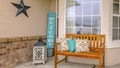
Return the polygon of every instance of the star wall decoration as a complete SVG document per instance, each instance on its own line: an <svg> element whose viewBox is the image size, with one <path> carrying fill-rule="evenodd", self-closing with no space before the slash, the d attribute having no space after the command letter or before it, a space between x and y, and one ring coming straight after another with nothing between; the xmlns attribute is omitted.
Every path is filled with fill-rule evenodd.
<svg viewBox="0 0 120 68"><path fill-rule="evenodd" d="M13 3L11 4L14 5L18 10L16 16L20 15L22 13L28 17L28 15L26 11L26 10L30 8L30 6L25 6L23 0L21 0L20 3L21 4L17 4Z"/></svg>

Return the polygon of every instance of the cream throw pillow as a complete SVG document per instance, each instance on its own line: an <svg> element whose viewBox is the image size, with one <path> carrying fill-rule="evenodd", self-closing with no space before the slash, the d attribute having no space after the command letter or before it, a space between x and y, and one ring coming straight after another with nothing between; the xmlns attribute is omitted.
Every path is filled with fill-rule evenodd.
<svg viewBox="0 0 120 68"><path fill-rule="evenodd" d="M89 41L85 39L84 40L78 39L76 39L76 51L74 52L88 52L89 50Z"/></svg>
<svg viewBox="0 0 120 68"><path fill-rule="evenodd" d="M67 40L68 39L62 38L59 39L60 45L60 51L64 52L62 51L68 51L69 50L69 46Z"/></svg>

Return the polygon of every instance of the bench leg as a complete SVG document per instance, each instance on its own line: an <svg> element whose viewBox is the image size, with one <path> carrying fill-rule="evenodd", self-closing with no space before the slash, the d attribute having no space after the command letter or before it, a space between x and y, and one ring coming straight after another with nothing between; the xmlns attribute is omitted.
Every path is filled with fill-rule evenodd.
<svg viewBox="0 0 120 68"><path fill-rule="evenodd" d="M57 68L57 55L55 55L54 58L54 68Z"/></svg>
<svg viewBox="0 0 120 68"><path fill-rule="evenodd" d="M104 66L104 61L103 57L100 57L99 61L99 65L98 68L103 68L104 67L103 64Z"/></svg>
<svg viewBox="0 0 120 68"><path fill-rule="evenodd" d="M67 62L67 56L65 56L65 62Z"/></svg>
<svg viewBox="0 0 120 68"><path fill-rule="evenodd" d="M105 68L105 56L103 56L103 68Z"/></svg>
<svg viewBox="0 0 120 68"><path fill-rule="evenodd" d="M95 68L97 66L95 65L91 68Z"/></svg>
<svg viewBox="0 0 120 68"><path fill-rule="evenodd" d="M100 58L99 60L99 64L98 68L102 68L102 62Z"/></svg>

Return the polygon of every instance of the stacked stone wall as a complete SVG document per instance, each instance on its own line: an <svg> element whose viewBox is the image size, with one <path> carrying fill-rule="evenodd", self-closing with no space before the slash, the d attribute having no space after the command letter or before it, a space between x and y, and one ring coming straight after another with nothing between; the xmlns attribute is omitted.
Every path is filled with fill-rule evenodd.
<svg viewBox="0 0 120 68"><path fill-rule="evenodd" d="M15 66L16 65L20 63L22 63L27 62L32 60L33 54L33 44L34 46L36 42L37 44L37 40L38 40L40 36L32 36L30 37L24 37L10 38L1 38L0 41L0 68L14 68Z"/></svg>

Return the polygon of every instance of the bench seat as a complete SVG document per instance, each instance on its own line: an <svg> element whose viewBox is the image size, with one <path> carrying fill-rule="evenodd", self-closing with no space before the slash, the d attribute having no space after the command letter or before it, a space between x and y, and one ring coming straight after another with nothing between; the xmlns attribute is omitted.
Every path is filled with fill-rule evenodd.
<svg viewBox="0 0 120 68"><path fill-rule="evenodd" d="M99 59L101 55L102 57L103 55L103 53L95 52L90 51L92 52L73 52L67 51L63 52L59 51L58 50L57 55L60 55L73 56L85 58L90 58Z"/></svg>

